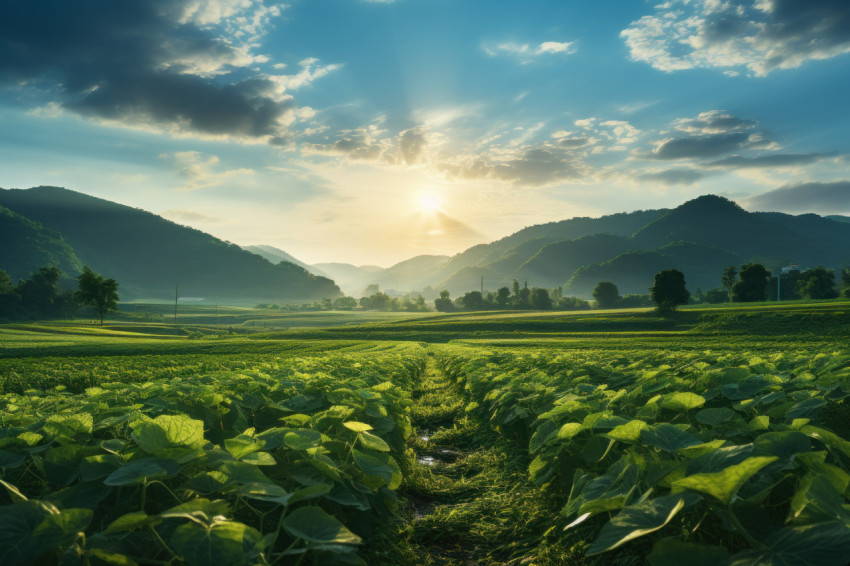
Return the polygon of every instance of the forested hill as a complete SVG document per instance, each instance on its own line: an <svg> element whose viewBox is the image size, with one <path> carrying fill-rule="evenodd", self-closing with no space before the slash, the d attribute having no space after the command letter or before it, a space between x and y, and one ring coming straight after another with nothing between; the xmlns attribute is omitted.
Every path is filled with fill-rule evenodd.
<svg viewBox="0 0 850 566"><path fill-rule="evenodd" d="M578 218L530 227L492 243L475 246L452 258L430 283L435 287L448 289L455 294L478 288L482 276L487 290L511 284L512 280L527 281L530 286L551 287L564 284L566 293L587 296L595 284L603 280L615 282L623 293L646 293L652 282L652 277L658 270L674 268L682 270L691 289L720 286L720 273L725 266L750 262L762 262L772 269L794 263L804 267L822 266L837 268L850 266L850 226L845 217L826 218L814 214L792 215L780 213L748 212L729 200L711 194L687 202L674 209L650 210L591 218Z"/></svg>
<svg viewBox="0 0 850 566"><path fill-rule="evenodd" d="M58 267L69 276L77 276L82 270L83 264L62 235L5 207L0 206L0 269L5 270L13 282L28 278L37 267L52 265Z"/></svg>
<svg viewBox="0 0 850 566"><path fill-rule="evenodd" d="M94 270L118 281L123 298L167 299L174 296L175 285L179 285L180 297L195 297L216 300L308 300L339 296L340 290L331 280L310 274L303 268L291 263L272 264L261 257L200 231L174 223L148 212L58 187L37 187L25 190L0 190L0 205L44 228L59 234L80 261ZM74 276L78 266L66 261L63 270ZM33 256L31 270L39 267L39 256ZM10 225L7 215L0 217L1 225Z"/></svg>

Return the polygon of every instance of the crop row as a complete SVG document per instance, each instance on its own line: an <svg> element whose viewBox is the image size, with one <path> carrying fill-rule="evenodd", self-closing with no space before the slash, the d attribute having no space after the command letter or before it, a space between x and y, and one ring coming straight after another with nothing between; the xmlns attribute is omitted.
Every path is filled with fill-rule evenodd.
<svg viewBox="0 0 850 566"><path fill-rule="evenodd" d="M424 368L424 357L416 346L400 346L386 351L287 358L241 370L125 382L108 380L77 394L64 387L4 394L0 399L0 503L0 563L12 565L42 562L80 564L185 563L189 564L358 563L357 547L377 522L393 514L401 478L405 440L410 434L408 389Z"/></svg>
<svg viewBox="0 0 850 566"><path fill-rule="evenodd" d="M441 361L444 371L465 385L472 400L466 410L530 452L530 478L564 501L560 527L587 540L586 555L590 557L613 551L647 555L652 566L675 564L782 564L843 565L850 550L850 440L850 413L845 402L850 395L850 355L845 351L815 353L792 349L772 354L633 350L560 352L553 348L484 350L456 346L446 348Z"/></svg>

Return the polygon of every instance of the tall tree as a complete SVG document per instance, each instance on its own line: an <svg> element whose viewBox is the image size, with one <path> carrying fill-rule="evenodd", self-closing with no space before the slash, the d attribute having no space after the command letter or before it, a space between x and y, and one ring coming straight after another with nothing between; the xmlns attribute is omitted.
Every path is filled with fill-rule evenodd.
<svg viewBox="0 0 850 566"><path fill-rule="evenodd" d="M737 270L735 266L727 266L723 271L721 275L722 287L727 293L727 298L731 301L733 300L732 289L736 281L737 277Z"/></svg>
<svg viewBox="0 0 850 566"><path fill-rule="evenodd" d="M690 294L686 287L685 277L681 271L674 269L660 271L655 275L654 284L650 291L651 298L657 305L659 311L666 312L671 312L676 310L677 306L687 304L690 298Z"/></svg>
<svg viewBox="0 0 850 566"><path fill-rule="evenodd" d="M846 298L850 298L850 268L845 268L842 272L841 276L843 295Z"/></svg>
<svg viewBox="0 0 850 566"><path fill-rule="evenodd" d="M733 285L732 290L733 300L737 302L754 302L767 300L768 294L768 283L770 276L770 272L761 264L754 263L743 266L740 272L738 281Z"/></svg>
<svg viewBox="0 0 850 566"><path fill-rule="evenodd" d="M451 312L455 310L454 305L450 297L450 294L448 290L441 290L440 293L440 297L434 301L436 310L443 312Z"/></svg>
<svg viewBox="0 0 850 566"><path fill-rule="evenodd" d="M621 298L617 287L614 283L606 281L598 283L593 292L592 295L596 302L598 308L606 309L615 307Z"/></svg>
<svg viewBox="0 0 850 566"><path fill-rule="evenodd" d="M837 298L839 294L836 288L835 273L831 270L822 267L818 267L813 269L808 269L802 273L801 279L797 284L797 291L801 297L808 299L828 299Z"/></svg>
<svg viewBox="0 0 850 566"><path fill-rule="evenodd" d="M534 287L531 292L531 304L535 309L544 310L552 310L552 302L547 289Z"/></svg>
<svg viewBox="0 0 850 566"><path fill-rule="evenodd" d="M117 309L119 298L118 291L118 283L113 279L108 279L94 272L87 265L81 274L78 278L78 289L75 295L75 299L81 304L89 306L99 314L100 318L100 324L103 325L104 314Z"/></svg>
<svg viewBox="0 0 850 566"><path fill-rule="evenodd" d="M461 299L463 306L468 310L482 310L484 306L484 301L483 296L480 291L472 291L466 293Z"/></svg>
<svg viewBox="0 0 850 566"><path fill-rule="evenodd" d="M21 305L30 317L49 316L55 316L59 314L60 304L59 298L60 294L59 283L61 272L59 268L53 266L41 268L28 279L19 282L15 289L16 293L21 297Z"/></svg>
<svg viewBox="0 0 850 566"><path fill-rule="evenodd" d="M495 304L500 308L506 308L509 304L511 292L507 286L499 288L495 297Z"/></svg>

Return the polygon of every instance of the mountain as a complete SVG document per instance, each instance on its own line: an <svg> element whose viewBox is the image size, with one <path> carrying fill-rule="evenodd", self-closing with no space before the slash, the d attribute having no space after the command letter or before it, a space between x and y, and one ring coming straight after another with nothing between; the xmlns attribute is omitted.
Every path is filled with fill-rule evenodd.
<svg viewBox="0 0 850 566"><path fill-rule="evenodd" d="M838 222L846 223L850 223L850 217L846 216L838 215L830 215L825 217L825 218Z"/></svg>
<svg viewBox="0 0 850 566"><path fill-rule="evenodd" d="M62 235L0 205L0 242L5 242L0 248L0 268L5 270L13 282L27 278L40 267L51 266L59 267L67 277L76 277L82 270L83 264Z"/></svg>
<svg viewBox="0 0 850 566"><path fill-rule="evenodd" d="M607 261L625 252L634 250L636 245L630 238L611 234L594 234L571 240L551 243L544 246L519 267L518 275L521 279L534 281L535 285L551 287L561 285L570 278L577 269L589 264Z"/></svg>
<svg viewBox="0 0 850 566"><path fill-rule="evenodd" d="M360 297L364 289L369 283L369 279L373 273L381 271L385 268L372 265L357 266L346 263L319 263L312 266L314 268L328 274L328 276L336 282L347 296Z"/></svg>
<svg viewBox="0 0 850 566"><path fill-rule="evenodd" d="M375 266L356 266L349 264L331 263L317 264L313 266L330 274L346 294L356 297L360 297L368 285L377 284L381 290L397 294L413 291L420 291L433 282L433 274L437 271L449 260L449 256L431 255L421 255L400 262L388 268L383 268Z"/></svg>
<svg viewBox="0 0 850 566"><path fill-rule="evenodd" d="M596 285L601 281L611 281L617 286L621 294L647 294L654 281L655 274L666 269L678 269L684 273L689 290L694 291L698 288L706 289L721 286L720 275L726 266L740 264L741 260L739 256L719 248L684 242L680 242L661 247L655 250L639 250L626 252L602 263L595 263L578 268L566 285L565 294L589 297Z"/></svg>
<svg viewBox="0 0 850 566"><path fill-rule="evenodd" d="M263 257L268 261L275 265L283 261L289 262L301 267L311 273L318 276L331 278L328 274L299 260L281 249L268 245L253 245L249 246L242 246L245 250Z"/></svg>
<svg viewBox="0 0 850 566"><path fill-rule="evenodd" d="M299 266L289 263L273 265L261 257L203 232L171 222L151 213L58 187L37 187L25 190L0 190L0 205L9 209L62 235L81 262L96 271L119 282L122 298L139 298L168 300L174 296L175 285L179 285L180 296L244 302L312 300L340 295L338 287L329 279L314 276Z"/></svg>

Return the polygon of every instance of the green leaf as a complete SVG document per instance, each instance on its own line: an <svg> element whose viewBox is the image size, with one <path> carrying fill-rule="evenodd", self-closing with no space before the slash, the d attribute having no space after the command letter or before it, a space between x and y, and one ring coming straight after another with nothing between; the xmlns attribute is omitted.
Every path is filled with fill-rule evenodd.
<svg viewBox="0 0 850 566"><path fill-rule="evenodd" d="M135 422L131 426L133 431L132 438L144 451L155 455L165 450L178 447L199 448L205 444L203 433L203 421L193 419L185 415L161 415L153 419Z"/></svg>
<svg viewBox="0 0 850 566"><path fill-rule="evenodd" d="M695 409L701 407L705 404L705 400L702 396L689 392L678 392L666 395L662 398L661 407L668 410L677 411L686 411Z"/></svg>
<svg viewBox="0 0 850 566"><path fill-rule="evenodd" d="M603 527L599 535L587 550L587 557L598 554L614 549L631 540L658 530L667 524L685 505L685 499L680 495L669 495L643 502L637 505L624 508Z"/></svg>
<svg viewBox="0 0 850 566"><path fill-rule="evenodd" d="M228 514L230 509L226 501L218 500L210 500L202 498L198 498L175 506L161 513L160 516L164 519L173 519L180 518L198 522L209 525L215 522L216 518Z"/></svg>
<svg viewBox="0 0 850 566"><path fill-rule="evenodd" d="M6 489L10 497L14 503L18 503L28 501L28 499L17 487L12 484L2 480L0 480L0 484Z"/></svg>
<svg viewBox="0 0 850 566"><path fill-rule="evenodd" d="M556 436L560 439L571 439L584 429L583 425L580 423L572 422L568 422L561 426Z"/></svg>
<svg viewBox="0 0 850 566"><path fill-rule="evenodd" d="M810 437L820 441L827 446L838 450L847 456L850 456L850 443L836 434L825 429L810 425L808 425L801 428L800 431Z"/></svg>
<svg viewBox="0 0 850 566"><path fill-rule="evenodd" d="M233 461L228 461L220 464L218 471L225 475L227 483L245 484L256 483L273 483L258 467L245 462Z"/></svg>
<svg viewBox="0 0 850 566"><path fill-rule="evenodd" d="M47 510L37 502L24 502L0 507L0 563L12 565L33 563L32 560L51 548L42 541L39 541L33 534L38 526L42 523L48 514Z"/></svg>
<svg viewBox="0 0 850 566"><path fill-rule="evenodd" d="M312 543L328 543L357 545L361 543L361 538L350 531L337 519L327 513L319 507L313 506L305 506L297 509L288 515L283 522L283 528L292 536Z"/></svg>
<svg viewBox="0 0 850 566"><path fill-rule="evenodd" d="M844 523L836 521L799 527L789 527L778 530L765 541L765 547L741 552L733 557L730 566L844 566L850 553L850 529Z"/></svg>
<svg viewBox="0 0 850 566"><path fill-rule="evenodd" d="M254 559L263 552L265 542L260 532L253 528L235 521L218 521L207 527L191 522L183 524L176 528L169 542L172 549L190 566L227 566L237 564L252 564Z"/></svg>
<svg viewBox="0 0 850 566"><path fill-rule="evenodd" d="M157 515L151 516L146 513L141 511L136 511L123 515L111 523L103 533L110 534L120 532L130 531L158 524L162 521L161 517Z"/></svg>
<svg viewBox="0 0 850 566"><path fill-rule="evenodd" d="M367 453L355 449L351 452L356 463L366 476L376 476L381 478L387 483L391 482L394 474L394 470L389 464L390 457L385 455L375 455Z"/></svg>
<svg viewBox="0 0 850 566"><path fill-rule="evenodd" d="M632 420L625 424L617 426L606 434L607 437L622 442L635 443L641 440L641 432L650 428L646 422L635 419L637 420Z"/></svg>
<svg viewBox="0 0 850 566"><path fill-rule="evenodd" d="M795 431L784 431L780 432L771 432L763 433L754 440L752 454L754 456L775 456L784 461L789 461L793 455L800 453L809 452L812 448L811 442L805 434Z"/></svg>
<svg viewBox="0 0 850 566"><path fill-rule="evenodd" d="M141 484L152 479L159 479L177 475L180 471L180 467L178 463L172 460L157 458L143 458L131 462L122 466L107 476L103 483L108 486L119 486Z"/></svg>
<svg viewBox="0 0 850 566"><path fill-rule="evenodd" d="M640 435L643 442L667 452L674 452L679 449L694 445L701 444L700 440L673 425L667 423L663 423L641 431Z"/></svg>
<svg viewBox="0 0 850 566"><path fill-rule="evenodd" d="M333 487L328 484L318 484L302 488L292 493L289 502L291 504L320 497L330 493Z"/></svg>
<svg viewBox="0 0 850 566"><path fill-rule="evenodd" d="M239 460L248 455L262 449L266 445L264 441L255 439L254 437L242 434L232 438L224 440L224 447L235 459Z"/></svg>
<svg viewBox="0 0 850 566"><path fill-rule="evenodd" d="M138 566L138 563L124 555L109 551L102 548L90 548L86 550L87 557L95 559L89 561L90 564L100 566L100 565L115 566Z"/></svg>
<svg viewBox="0 0 850 566"><path fill-rule="evenodd" d="M688 476L673 482L673 488L688 489L711 495L725 504L729 504L732 498L742 486L762 468L777 459L776 457L751 457L738 464L729 466L718 472L712 473L700 473Z"/></svg>
<svg viewBox="0 0 850 566"><path fill-rule="evenodd" d="M655 543L651 553L647 558L651 566L719 566L724 564L731 558L729 553L724 547L694 543L687 543L673 537L662 539Z"/></svg>
<svg viewBox="0 0 850 566"><path fill-rule="evenodd" d="M373 427L369 424L357 421L349 421L343 423L343 426L357 433L366 432L373 430Z"/></svg>
<svg viewBox="0 0 850 566"><path fill-rule="evenodd" d="M389 445L381 438L367 432L358 433L358 438L364 448L385 452L389 452L391 450Z"/></svg>
<svg viewBox="0 0 850 566"><path fill-rule="evenodd" d="M26 459L26 454L15 453L4 450L0 450L0 468L7 469L14 469L21 465Z"/></svg>
<svg viewBox="0 0 850 566"><path fill-rule="evenodd" d="M320 432L308 429L301 429L296 431L288 432L283 439L284 443L289 447L295 450L305 450L316 447L321 446L322 442L322 436Z"/></svg>
<svg viewBox="0 0 850 566"><path fill-rule="evenodd" d="M699 423L710 426L719 426L727 422L737 416L736 412L726 407L721 407L719 408L709 408L701 410L694 415L696 419Z"/></svg>
<svg viewBox="0 0 850 566"><path fill-rule="evenodd" d="M239 461L256 466L275 466L277 463L273 456L267 452L253 452L242 457Z"/></svg>

